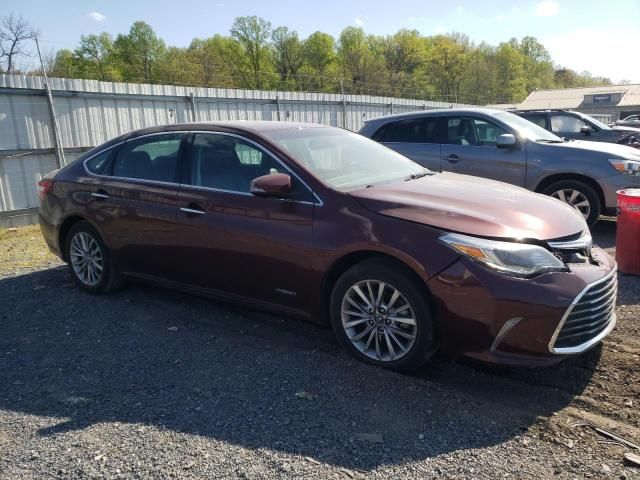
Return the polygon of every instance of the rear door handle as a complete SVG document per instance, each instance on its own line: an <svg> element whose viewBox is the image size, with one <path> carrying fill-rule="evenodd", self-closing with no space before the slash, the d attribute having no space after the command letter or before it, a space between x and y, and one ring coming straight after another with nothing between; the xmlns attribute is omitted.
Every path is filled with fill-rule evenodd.
<svg viewBox="0 0 640 480"><path fill-rule="evenodd" d="M99 191L91 193L91 196L99 200L104 200L109 198L109 195L104 192L103 190L99 190Z"/></svg>
<svg viewBox="0 0 640 480"><path fill-rule="evenodd" d="M180 211L190 216L195 215L204 215L205 211L195 205L190 205L187 207L182 207L181 206Z"/></svg>
<svg viewBox="0 0 640 480"><path fill-rule="evenodd" d="M445 160L449 161L451 163L455 163L459 161L459 159L458 155L452 154L445 157Z"/></svg>

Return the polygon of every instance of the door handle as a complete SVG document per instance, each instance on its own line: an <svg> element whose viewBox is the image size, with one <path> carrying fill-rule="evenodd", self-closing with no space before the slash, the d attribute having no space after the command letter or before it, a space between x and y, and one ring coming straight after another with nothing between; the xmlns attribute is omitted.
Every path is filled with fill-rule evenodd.
<svg viewBox="0 0 640 480"><path fill-rule="evenodd" d="M204 215L205 213L206 212L195 205L190 205L187 207L182 207L181 206L180 211L190 216L195 215Z"/></svg>
<svg viewBox="0 0 640 480"><path fill-rule="evenodd" d="M445 159L451 163L455 163L459 161L461 159L455 154L451 154L445 157Z"/></svg>
<svg viewBox="0 0 640 480"><path fill-rule="evenodd" d="M91 196L99 200L104 200L109 198L109 195L104 192L103 190L99 190L99 191L91 193Z"/></svg>

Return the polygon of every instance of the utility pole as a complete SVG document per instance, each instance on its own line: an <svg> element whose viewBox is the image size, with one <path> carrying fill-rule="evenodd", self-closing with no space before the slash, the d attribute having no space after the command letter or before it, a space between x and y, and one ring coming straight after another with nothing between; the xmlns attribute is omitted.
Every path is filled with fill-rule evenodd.
<svg viewBox="0 0 640 480"><path fill-rule="evenodd" d="M66 164L63 148L61 142L61 138L54 107L53 98L49 84L46 69L43 62L37 36L36 35L35 40L38 55L43 73L44 82L49 110L51 126L53 131L54 143L56 154L56 166L58 169Z"/></svg>
<svg viewBox="0 0 640 480"><path fill-rule="evenodd" d="M344 95L344 90L343 79L341 76L340 80L340 84L342 99L342 104L343 110L342 114L343 118L343 122L342 128L347 129L347 106L346 101Z"/></svg>

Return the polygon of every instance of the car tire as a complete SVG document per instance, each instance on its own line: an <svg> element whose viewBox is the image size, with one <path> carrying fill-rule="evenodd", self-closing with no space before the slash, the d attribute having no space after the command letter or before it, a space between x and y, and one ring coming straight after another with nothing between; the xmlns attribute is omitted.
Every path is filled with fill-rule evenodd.
<svg viewBox="0 0 640 480"><path fill-rule="evenodd" d="M579 180L564 180L555 182L545 188L542 193L558 199L566 203L579 210L584 217L589 227L592 227L597 221L600 215L602 207L600 198L596 191L589 185ZM588 214L584 206L578 209L578 205L584 205L585 200L589 203L588 208ZM568 201L573 197L573 201Z"/></svg>
<svg viewBox="0 0 640 480"><path fill-rule="evenodd" d="M66 235L65 242L65 255L70 273L76 284L83 289L91 293L105 293L113 291L121 287L123 283L122 278L114 268L111 254L98 232L87 221L81 221L74 224Z"/></svg>
<svg viewBox="0 0 640 480"><path fill-rule="evenodd" d="M426 288L411 278L410 274L400 265L395 262L384 259L371 259L355 265L345 272L337 281L333 289L330 300L330 317L333 330L340 343L355 357L364 362L398 371L411 371L423 365L436 352L436 341L434 316L429 304ZM366 301L359 295L358 290L365 295Z"/></svg>

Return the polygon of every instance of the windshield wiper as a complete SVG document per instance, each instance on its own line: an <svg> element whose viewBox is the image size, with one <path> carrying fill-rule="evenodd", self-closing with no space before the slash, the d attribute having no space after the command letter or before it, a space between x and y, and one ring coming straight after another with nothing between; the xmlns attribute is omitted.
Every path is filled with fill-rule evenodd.
<svg viewBox="0 0 640 480"><path fill-rule="evenodd" d="M404 178L405 181L409 181L414 179L421 178L428 175L433 175L434 173L435 172L428 171L424 171L424 172L413 174L410 175Z"/></svg>
<svg viewBox="0 0 640 480"><path fill-rule="evenodd" d="M567 141L565 140L560 140L542 139L536 139L536 142L547 143L564 143Z"/></svg>

